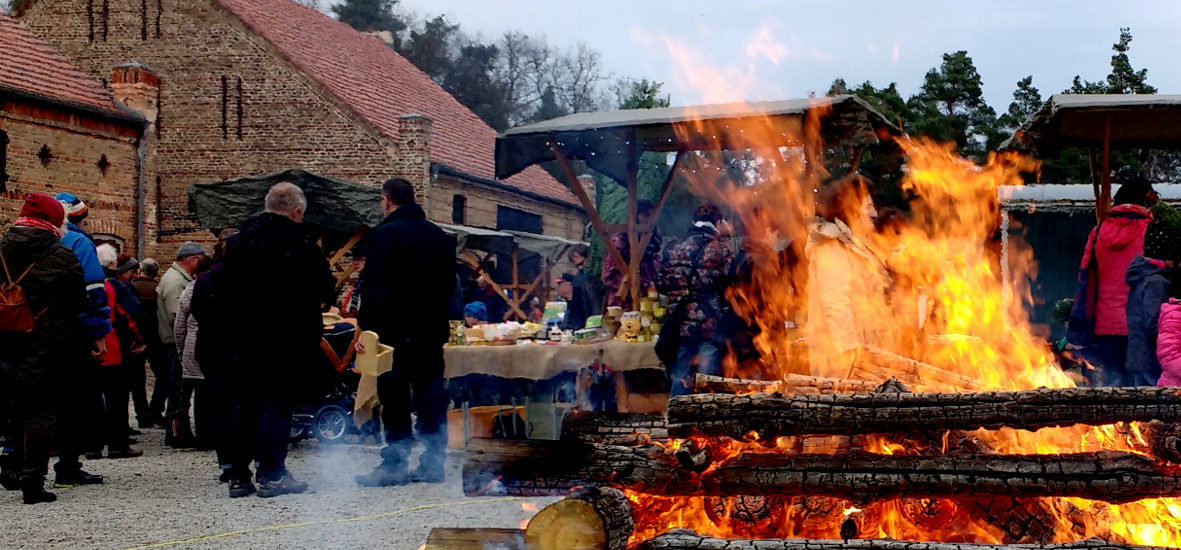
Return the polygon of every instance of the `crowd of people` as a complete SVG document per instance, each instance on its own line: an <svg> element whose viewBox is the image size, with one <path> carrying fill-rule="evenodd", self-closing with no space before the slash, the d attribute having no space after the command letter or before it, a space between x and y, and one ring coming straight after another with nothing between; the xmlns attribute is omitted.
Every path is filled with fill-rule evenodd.
<svg viewBox="0 0 1181 550"><path fill-rule="evenodd" d="M0 459L0 483L30 504L55 501L45 484L52 452L56 454L54 488L103 483L103 477L83 470L82 459L142 457L133 445L144 427L162 427L169 447L211 450L230 497L284 495L309 489L285 468L293 411L305 396L324 330L323 312L336 305L336 279L312 230L303 222L308 200L297 185L278 182L265 196L264 212L219 233L212 251L193 241L181 244L166 271L152 258L137 259L95 239L83 229L88 206L73 194L29 194L12 226L0 240L0 416L13 450ZM378 468L355 478L359 486L382 487L443 481L447 439L443 347L450 334L449 321L463 318L470 324L503 318L506 302L483 273L465 287L457 269L453 239L427 219L409 182L395 177L381 186L382 219L352 262L361 275L339 303L339 311L395 349L392 369L376 379L386 444ZM1097 369L1087 372L1091 385L1181 385L1181 232L1152 211L1158 199L1149 182L1135 178L1118 188L1111 213L1090 234L1080 268L1080 287L1069 339ZM635 224L650 234L637 271L641 290L667 296L669 311L661 337L675 344L665 361L672 395L691 393L696 373L721 374L723 357L737 353L755 330L736 315L727 291L749 278L758 243L714 204L699 205L683 239L666 239L655 230L653 204L640 201ZM816 194L816 215L807 228L807 337L812 374L841 377L863 346L884 344L894 337L863 308L884 310L892 287L899 287L878 239L906 223L900 212L875 209L868 179L852 176L827 182ZM567 256L575 269L554 281L556 297L567 302L564 328L577 329L608 306L633 307L626 271L608 254L599 273L589 273L587 246L575 246ZM626 259L633 240L621 233L610 239ZM426 448L414 470L410 469L411 447L416 438ZM148 367L155 380L150 396L145 385ZM775 254L787 248L769 233ZM129 409L133 409L139 430L130 427Z"/></svg>
<svg viewBox="0 0 1181 550"><path fill-rule="evenodd" d="M122 254L110 243L98 243L82 229L87 212L86 204L71 194L29 194L16 221L0 241L4 280L0 280L0 424L12 449L0 460L0 481L5 489L22 491L25 504L52 502L57 498L44 487L52 454L57 455L55 488L103 483L103 477L82 470L82 459L140 457L144 452L131 446L144 427L164 427L167 446L214 451L220 480L228 484L229 497L276 496L309 489L285 468L293 409L305 396L320 351L324 309L335 304L336 279L312 232L302 223L308 200L296 185L279 182L268 191L263 213L221 232L212 253L196 242L184 242L161 277L157 261ZM370 237L366 283L343 305L355 309L361 329L374 331L397 348L393 370L378 380L387 444L379 469L356 480L362 485L381 486L443 481L446 398L443 394L442 344L446 341L455 277L453 244L414 202L414 190L406 180L392 179L382 187L382 207L387 216ZM419 435L428 445L417 471L408 472L412 411L417 414ZM422 271L401 269L407 264L431 270L426 289L419 283ZM150 398L146 390L148 365L156 379ZM139 430L128 425L133 407ZM422 292L403 292L416 284Z"/></svg>

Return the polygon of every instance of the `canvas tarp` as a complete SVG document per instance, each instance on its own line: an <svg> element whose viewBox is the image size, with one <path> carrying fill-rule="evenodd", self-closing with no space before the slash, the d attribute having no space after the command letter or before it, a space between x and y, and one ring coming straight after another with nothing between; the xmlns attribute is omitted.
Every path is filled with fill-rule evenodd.
<svg viewBox="0 0 1181 550"><path fill-rule="evenodd" d="M821 134L827 144L874 145L886 134L898 134L899 130L862 99L849 95L819 99L800 99L783 101L608 111L575 114L508 130L498 137L496 143L496 176L503 180L531 165L556 160L549 141L556 141L567 158L582 160L592 168L620 182L626 182L628 177L629 150L634 146L636 153L747 148L751 147L751 136L757 136L763 147L798 146L806 114L818 108L822 114Z"/></svg>
<svg viewBox="0 0 1181 550"><path fill-rule="evenodd" d="M1100 148L1104 135L1104 116L1110 118L1110 145L1113 149L1128 148L1181 149L1181 95L1129 94L1092 95L1088 94L1055 94L1015 132L1013 136L1001 144L1001 150L1016 150L1032 153L1042 157L1053 157L1064 147Z"/></svg>
<svg viewBox="0 0 1181 550"><path fill-rule="evenodd" d="M258 176L242 177L216 182L200 183L189 186L188 190L190 210L197 216L201 227L214 230L237 225L249 217L262 212L266 193L274 184L284 181L297 185L304 191L308 204L305 214L305 222L345 233L353 233L359 226L374 227L382 218L379 189L350 182L326 177L301 170L289 170Z"/></svg>

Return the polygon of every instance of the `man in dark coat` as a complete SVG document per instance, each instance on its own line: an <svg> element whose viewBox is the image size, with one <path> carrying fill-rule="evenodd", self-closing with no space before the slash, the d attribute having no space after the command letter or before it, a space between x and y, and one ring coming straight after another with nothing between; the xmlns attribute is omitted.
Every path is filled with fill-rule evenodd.
<svg viewBox="0 0 1181 550"><path fill-rule="evenodd" d="M223 267L233 322L241 324L235 343L238 360L234 377L236 407L231 429L233 442L229 493L231 497L247 496L256 490L250 479L250 463L258 460L258 495L268 497L307 491L307 484L296 480L285 467L294 395L321 353L319 347L322 331L321 304L334 300L335 282L324 254L301 225L308 202L300 188L283 181L270 188L265 200L265 212L243 223L240 233L228 238Z"/></svg>
<svg viewBox="0 0 1181 550"><path fill-rule="evenodd" d="M92 339L88 341L80 320L89 310L82 267L75 253L61 244L61 229L65 214L63 207L49 195L35 193L28 197L17 220L0 241L0 252L12 281L17 282L23 291L30 311L37 315L31 332L0 331L0 393L11 406L10 426L14 451L4 469L19 469L20 484L26 504L55 501L56 496L44 490L55 419L55 405L59 399L58 387L76 359L75 350L86 348L101 351ZM5 472L6 487L11 483L12 475Z"/></svg>
<svg viewBox="0 0 1181 550"><path fill-rule="evenodd" d="M455 242L427 218L424 211L415 201L413 186L404 179L395 178L386 182L382 189L382 206L385 217L371 235L363 278L363 295L358 320L361 329L377 332L381 342L394 347L393 369L378 378L378 396L381 403L387 445L382 451L382 463L370 474L356 476L357 483L364 486L385 486L402 485L412 481L438 483L444 480L447 399L443 381L443 344L447 341L449 305L455 282ZM417 418L417 430L425 446L418 470L411 474L407 473L413 435L410 418L413 405Z"/></svg>

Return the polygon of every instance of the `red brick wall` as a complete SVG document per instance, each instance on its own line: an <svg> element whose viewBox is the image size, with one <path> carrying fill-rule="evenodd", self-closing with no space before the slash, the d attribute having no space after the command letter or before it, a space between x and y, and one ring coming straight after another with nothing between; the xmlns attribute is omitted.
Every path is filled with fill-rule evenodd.
<svg viewBox="0 0 1181 550"><path fill-rule="evenodd" d="M193 183L297 168L374 186L393 176L403 176L415 184L423 200L447 211L435 219L450 221L451 194L446 183L430 186L430 119L412 116L403 117L400 139L393 143L369 127L312 80L292 66L274 48L245 28L239 20L208 0L162 0L162 12L154 1L147 2L147 40L143 38L144 15L141 0L103 0L108 10L105 38L100 14L96 14L93 41L85 0L36 0L21 18L24 23L90 74L107 82L116 66L135 61L149 67L159 78L159 104L155 132L148 137L146 219L149 252L165 259L187 238L210 239L209 231L194 231L195 223L188 211L185 189ZM489 200L542 214L548 235L575 236L584 221L577 211L502 191L473 193L468 208L491 209L495 225L495 206L480 203ZM225 126L223 131L223 77L226 77ZM160 36L156 37L156 18L160 20ZM440 196L426 197L427 190L434 190ZM238 138L239 111L242 123Z"/></svg>
<svg viewBox="0 0 1181 550"><path fill-rule="evenodd" d="M247 31L238 20L207 0L162 0L160 38L155 35L156 2L148 2L148 39L142 39L142 3L138 0L104 0L109 11L105 41L102 36L101 17L96 15L96 37L91 42L86 0L36 1L21 18L26 25L94 77L109 81L116 66L134 61L147 66L159 76L160 92L155 138L148 157L150 206L156 206L160 246L149 246L149 253L167 259L180 243L191 238L210 239L209 231L195 231L196 225L188 211L185 189L192 183L298 168L374 186L394 174L417 179L418 186L425 187L422 177L428 170L425 139L413 142L423 150L404 153L365 125L310 79L292 67L269 44ZM423 166L411 171L413 159L418 159ZM225 84L224 119L223 114L223 76ZM238 131L241 112L241 138Z"/></svg>
<svg viewBox="0 0 1181 550"><path fill-rule="evenodd" d="M9 176L5 193L0 194L0 230L6 229L18 215L25 196L34 192L56 193L66 191L83 198L92 211L87 221L87 230L117 235L133 252L136 240L136 195L138 183L138 148L135 125L122 125L91 118L84 114L14 101L0 102L0 130L6 132L8 140L6 170ZM37 155L47 145L52 158L46 163ZM108 163L105 172L99 167L99 161L105 156Z"/></svg>

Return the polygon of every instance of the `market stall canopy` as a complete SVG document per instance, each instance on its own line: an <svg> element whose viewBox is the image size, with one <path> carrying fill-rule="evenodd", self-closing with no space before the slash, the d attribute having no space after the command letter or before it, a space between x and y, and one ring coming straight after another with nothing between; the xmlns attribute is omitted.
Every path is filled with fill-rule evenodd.
<svg viewBox="0 0 1181 550"><path fill-rule="evenodd" d="M1004 210L1023 210L1031 212L1065 212L1083 210L1091 210L1095 209L1093 186L1089 184L1034 184L1017 186L1003 185L998 187L998 200ZM1181 204L1181 184L1172 184L1154 183L1153 188L1159 196L1160 200L1175 206Z"/></svg>
<svg viewBox="0 0 1181 550"><path fill-rule="evenodd" d="M514 236L505 232L482 228L447 224L438 224L445 232L455 237L457 254L465 250L474 250L496 254L511 255L515 246Z"/></svg>
<svg viewBox="0 0 1181 550"><path fill-rule="evenodd" d="M628 181L629 152L634 144L636 153L750 148L753 135L761 147L798 146L806 116L811 112L822 114L821 135L827 145L872 145L889 135L897 135L900 131L862 99L850 94L825 98L811 98L769 102L743 103L579 113L508 130L496 139L496 176L501 179L507 178L531 165L556 160L550 142L555 140L567 158L583 160L591 167L621 183ZM770 135L779 142L763 143Z"/></svg>
<svg viewBox="0 0 1181 550"><path fill-rule="evenodd" d="M584 242L568 240L563 238L547 236L517 231L507 230L505 232L513 235L520 249L540 255L551 262L557 262L561 260L571 246L588 244Z"/></svg>
<svg viewBox="0 0 1181 550"><path fill-rule="evenodd" d="M474 250L496 254L511 255L515 247L528 254L520 254L521 259L526 259L532 255L539 255L551 262L558 262L571 246L585 243L561 238L509 230L501 231L475 227L446 224L437 224L446 232L454 236L457 242L456 254L466 250Z"/></svg>
<svg viewBox="0 0 1181 550"><path fill-rule="evenodd" d="M274 184L285 181L294 184L303 190L308 201L304 222L346 233L352 233L362 226L373 227L382 220L380 189L299 170L288 170L264 175L237 178L216 182L194 184L188 187L189 206L203 228L216 229L237 225L248 218L262 212L266 193Z"/></svg>
<svg viewBox="0 0 1181 550"><path fill-rule="evenodd" d="M1056 94L1018 128L1011 137L1001 144L1001 150L1016 150L1035 154L1041 157L1055 156L1063 147L1101 147L1104 137L1104 116L1110 119L1110 148L1132 148L1181 149L1181 95L1129 94L1092 95L1088 94Z"/></svg>

